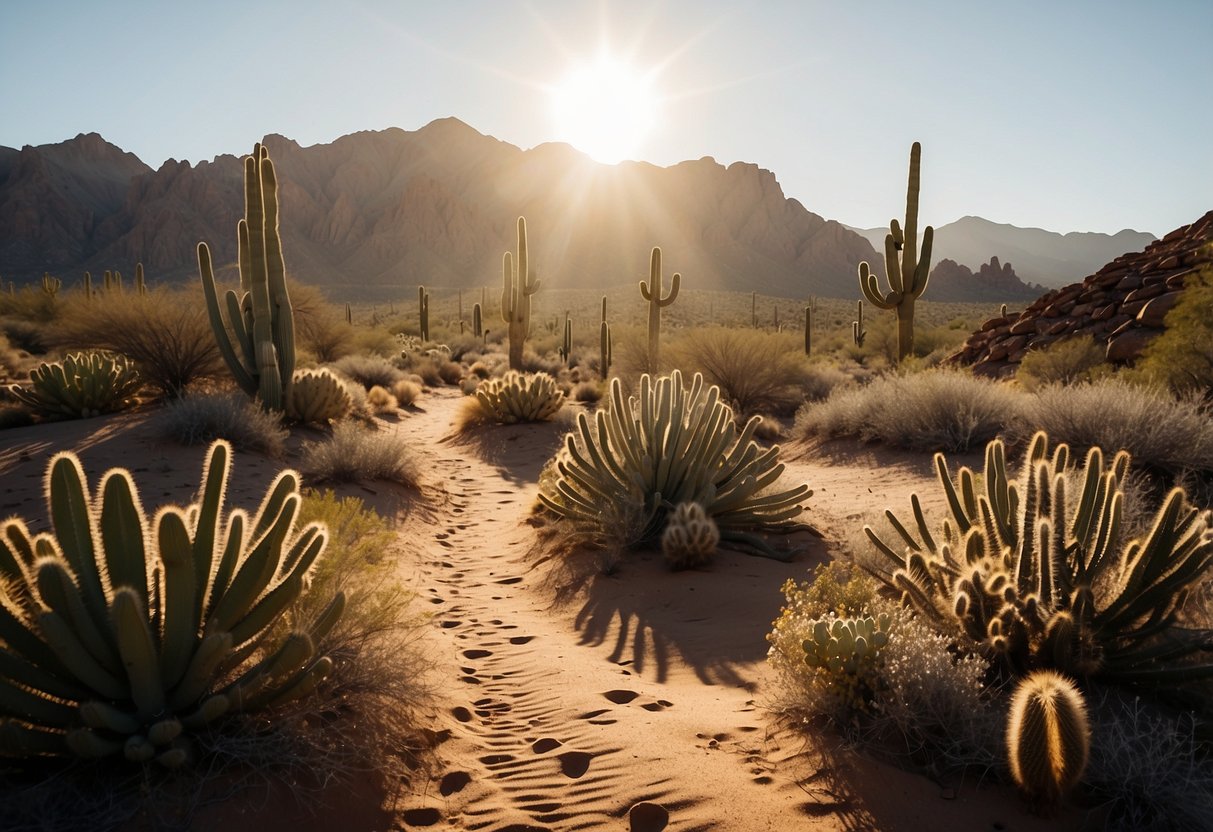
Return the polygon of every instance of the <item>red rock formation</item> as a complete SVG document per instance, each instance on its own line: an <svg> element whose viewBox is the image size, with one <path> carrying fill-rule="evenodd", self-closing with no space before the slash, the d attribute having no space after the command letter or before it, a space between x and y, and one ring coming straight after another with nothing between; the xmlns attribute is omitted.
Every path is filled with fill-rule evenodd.
<svg viewBox="0 0 1213 832"><path fill-rule="evenodd" d="M1034 298L1044 290L1041 286L1026 284L1019 279L1010 263L1001 264L995 255L988 264L983 264L975 275L969 268L949 259L942 260L932 269L926 299L961 302L981 302L1010 303L1025 302Z"/></svg>
<svg viewBox="0 0 1213 832"><path fill-rule="evenodd" d="M1163 326L1164 316L1182 295L1186 278L1213 258L1209 244L1213 239L1213 210L1195 222L1173 231L1140 252L1123 254L1083 281L1050 292L1038 298L1017 316L987 320L950 361L971 365L975 372L996 376L1012 375L1028 350L1039 349L1062 338L1086 335L1106 344L1108 361L1131 364Z"/></svg>

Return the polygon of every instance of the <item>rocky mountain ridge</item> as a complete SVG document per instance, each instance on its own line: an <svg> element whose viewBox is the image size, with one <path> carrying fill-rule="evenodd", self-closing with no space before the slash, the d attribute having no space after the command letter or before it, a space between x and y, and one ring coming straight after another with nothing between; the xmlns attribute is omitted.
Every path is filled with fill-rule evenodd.
<svg viewBox="0 0 1213 832"><path fill-rule="evenodd" d="M949 259L938 262L931 271L926 297L936 295L960 302L1003 302L1011 304L1033 300L1046 290L1043 286L1025 283L1019 279L1011 263L1002 264L995 255L975 273L967 267Z"/></svg>

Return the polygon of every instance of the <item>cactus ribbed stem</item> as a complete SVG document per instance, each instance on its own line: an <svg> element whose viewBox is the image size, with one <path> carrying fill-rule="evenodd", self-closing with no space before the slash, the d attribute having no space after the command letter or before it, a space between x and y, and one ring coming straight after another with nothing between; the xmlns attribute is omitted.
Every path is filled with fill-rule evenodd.
<svg viewBox="0 0 1213 832"><path fill-rule="evenodd" d="M661 314L661 309L673 303L677 297L680 286L680 273L675 273L672 278L669 295L662 297L661 248L654 247L651 254L650 269L650 281L640 281L640 290L643 298L649 302L648 329L648 364L650 372L657 373L659 366L659 345Z"/></svg>
<svg viewBox="0 0 1213 832"><path fill-rule="evenodd" d="M535 279L529 268L527 237L525 218L519 217L517 223L517 263L510 251L505 252L503 259L503 287L501 304L503 321L508 324L509 356L509 366L511 370L522 371L523 346L529 333L531 304L530 298L538 289L539 281Z"/></svg>

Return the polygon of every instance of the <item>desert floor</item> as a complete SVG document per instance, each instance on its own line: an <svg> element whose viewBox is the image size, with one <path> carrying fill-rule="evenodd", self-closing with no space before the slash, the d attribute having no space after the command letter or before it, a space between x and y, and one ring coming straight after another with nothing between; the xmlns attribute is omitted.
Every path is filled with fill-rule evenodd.
<svg viewBox="0 0 1213 832"><path fill-rule="evenodd" d="M765 636L781 607L780 585L788 578L803 579L866 513L905 508L914 489L930 501L937 492L929 454L908 454L849 443L784 447L789 477L815 489L806 518L823 537L801 534L786 542L805 548L791 564L722 551L710 569L671 574L656 553L632 554L611 574L536 555L537 531L529 521L540 471L564 435L559 424L486 428L474 443L449 436L461 395L451 389L434 391L379 427L406 434L423 464L420 494L380 483L339 487L339 493L356 495L397 524L399 573L430 617L420 647L431 661L430 695L417 717L440 741L429 764L402 786L385 777L329 787L305 808L288 795L258 791L203 810L193 829L325 830L450 829L513 832L586 829L679 830L1021 830L1078 828L1097 820L1076 808L1044 820L1030 813L1011 788L959 776L942 781L906 771L844 746L828 728L798 729L779 719ZM66 448L79 452L92 481L114 464L132 468L149 512L158 504L188 501L197 487L203 447L185 448L154 437L148 427L155 413L136 414L16 429L0 434L0 512L44 523L41 481L49 454ZM236 452L228 503L254 507L276 470L289 463Z"/></svg>

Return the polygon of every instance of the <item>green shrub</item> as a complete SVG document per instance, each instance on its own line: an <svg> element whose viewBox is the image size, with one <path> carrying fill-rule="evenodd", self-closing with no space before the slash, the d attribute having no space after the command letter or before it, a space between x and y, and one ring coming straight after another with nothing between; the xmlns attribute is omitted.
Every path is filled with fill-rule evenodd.
<svg viewBox="0 0 1213 832"><path fill-rule="evenodd" d="M1090 336L1080 336L1057 341L1040 350L1032 350L1024 356L1016 373L1016 379L1022 387L1030 391L1052 384L1067 385L1091 381L1111 371L1105 359L1106 348Z"/></svg>
<svg viewBox="0 0 1213 832"><path fill-rule="evenodd" d="M279 415L265 410L244 394L234 393L196 395L170 401L155 420L159 434L188 446L210 443L218 439L224 439L237 449L277 458L283 455L288 432L282 427Z"/></svg>
<svg viewBox="0 0 1213 832"><path fill-rule="evenodd" d="M1196 273L1187 278L1182 298L1165 316L1165 330L1147 346L1136 367L1136 374L1156 383L1160 383L1179 393L1194 392L1207 398L1213 398L1213 287L1213 264L1206 264Z"/></svg>
<svg viewBox="0 0 1213 832"><path fill-rule="evenodd" d="M136 404L136 395L143 382L130 361L124 357L97 352L69 354L62 361L42 364L31 372L29 383L13 385L10 390L15 397L39 415L49 418L85 418L126 409Z"/></svg>
<svg viewBox="0 0 1213 832"><path fill-rule="evenodd" d="M133 762L156 761L170 769L188 763L194 750L189 735L220 723L225 714L266 709L309 693L332 668L331 659L316 654L316 646L340 617L345 599L339 593L299 630L270 638L286 608L305 591L306 577L324 550L326 535L318 525L294 530L300 502L297 474L285 470L275 479L255 517L235 509L225 519L222 505L229 472L231 446L216 441L207 452L198 503L159 511L151 523L144 516L133 480L124 469L109 470L92 498L79 459L69 452L55 455L48 466L47 497L53 532L33 535L19 518L5 521L0 539L0 568L6 587L0 633L6 647L0 679L0 711L5 715L0 753L21 757L71 753L88 759L120 755Z"/></svg>
<svg viewBox="0 0 1213 832"><path fill-rule="evenodd" d="M322 441L305 443L302 452L301 471L310 482L358 482L380 480L393 482L409 487L416 487L419 475L419 465L403 434L397 431L371 429L349 422L336 424L330 437Z"/></svg>

